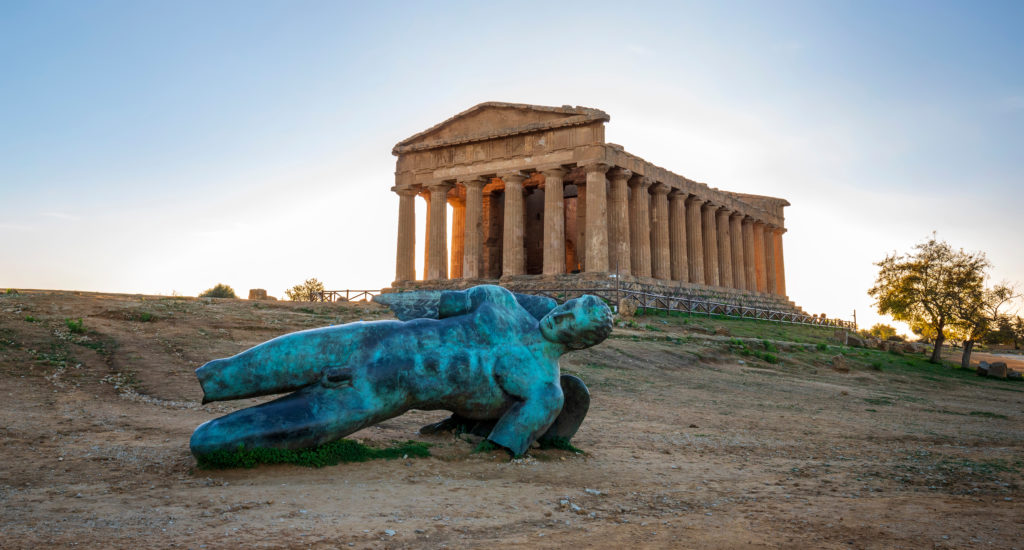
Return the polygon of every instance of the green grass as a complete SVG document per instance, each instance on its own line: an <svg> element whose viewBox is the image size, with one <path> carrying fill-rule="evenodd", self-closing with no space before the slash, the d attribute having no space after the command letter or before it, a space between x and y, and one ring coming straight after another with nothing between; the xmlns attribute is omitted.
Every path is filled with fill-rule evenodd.
<svg viewBox="0 0 1024 550"><path fill-rule="evenodd" d="M579 454L585 454L585 452L571 444L570 439L563 437L542 438L538 442L541 449L555 449L573 452Z"/></svg>
<svg viewBox="0 0 1024 550"><path fill-rule="evenodd" d="M321 467L335 465L344 462L364 462L376 459L393 459L409 457L430 457L429 444L410 440L385 449L375 449L349 439L341 439L313 448L296 450L259 448L247 450L240 448L234 451L217 451L197 457L198 466L203 469L251 468L261 464L291 464L312 467Z"/></svg>
<svg viewBox="0 0 1024 550"><path fill-rule="evenodd" d="M81 318L76 319L65 319L65 323L69 330L73 333L84 333L85 329Z"/></svg>
<svg viewBox="0 0 1024 550"><path fill-rule="evenodd" d="M33 323L40 322L40 320L36 318L31 315L27 315L24 320L27 322Z"/></svg>
<svg viewBox="0 0 1024 550"><path fill-rule="evenodd" d="M8 288L5 293L7 295L17 295L19 294L17 290L12 288Z"/></svg>

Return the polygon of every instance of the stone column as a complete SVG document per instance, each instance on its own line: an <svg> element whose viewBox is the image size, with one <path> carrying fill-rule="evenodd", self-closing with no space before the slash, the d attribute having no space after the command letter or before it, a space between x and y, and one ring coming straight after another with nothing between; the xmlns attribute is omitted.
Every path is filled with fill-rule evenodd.
<svg viewBox="0 0 1024 550"><path fill-rule="evenodd" d="M577 181L576 185L577 191L576 218L576 250L580 272L586 272L586 252L587 248L586 239L586 185L584 181Z"/></svg>
<svg viewBox="0 0 1024 550"><path fill-rule="evenodd" d="M776 270L777 292L780 296L787 296L785 280L785 276L782 237L787 230L784 228L777 228L774 233L775 241L775 256Z"/></svg>
<svg viewBox="0 0 1024 550"><path fill-rule="evenodd" d="M448 279L447 223L446 213L447 207L447 193L452 188L452 184L448 182L436 182L429 185L430 194L428 243L429 247L427 274L427 280L437 280Z"/></svg>
<svg viewBox="0 0 1024 550"><path fill-rule="evenodd" d="M671 275L673 281L688 281L687 237L686 224L686 208L685 203L688 193L678 190L673 190L669 195L669 232Z"/></svg>
<svg viewBox="0 0 1024 550"><path fill-rule="evenodd" d="M765 224L760 221L755 221L753 225L753 242L756 277L756 286L757 292L762 293L767 292L767 277L765 263L764 228Z"/></svg>
<svg viewBox="0 0 1024 550"><path fill-rule="evenodd" d="M482 214L482 190L488 180L479 178L461 181L466 190L464 241L464 246L462 272L463 277L469 279L481 278L483 239Z"/></svg>
<svg viewBox="0 0 1024 550"><path fill-rule="evenodd" d="M687 237L688 277L689 283L705 284L704 271L704 261L701 212L701 208L704 201L695 195L691 195L687 200L686 205Z"/></svg>
<svg viewBox="0 0 1024 550"><path fill-rule="evenodd" d="M449 277L453 279L463 278L463 271L465 231L465 209L466 205L464 197L449 197L449 203L453 209L450 263Z"/></svg>
<svg viewBox="0 0 1024 550"><path fill-rule="evenodd" d="M731 244L731 235L729 221L731 211L723 207L716 212L717 225L719 278L720 286L727 287L733 287L732 261Z"/></svg>
<svg viewBox="0 0 1024 550"><path fill-rule="evenodd" d="M671 279L671 261L668 201L667 196L671 189L668 185L658 182L651 186L653 207L651 212L652 274L654 278L666 280Z"/></svg>
<svg viewBox="0 0 1024 550"><path fill-rule="evenodd" d="M431 220L431 205L430 198L431 194L429 190L421 187L421 191L418 195L423 198L426 206L425 224L424 233L424 247L423 280L427 280L430 266L430 242Z"/></svg>
<svg viewBox="0 0 1024 550"><path fill-rule="evenodd" d="M609 272L608 251L606 172L612 167L604 163L593 163L585 166L586 172L587 189L586 208L586 272Z"/></svg>
<svg viewBox="0 0 1024 550"><path fill-rule="evenodd" d="M651 265L649 195L648 190L652 181L644 176L634 175L629 181L631 196L629 213L630 231L630 259L633 275L643 277L651 277Z"/></svg>
<svg viewBox="0 0 1024 550"><path fill-rule="evenodd" d="M629 191L627 183L632 175L631 171L616 167L608 171L609 185L608 205L609 225L609 270L621 275L628 275L632 274L631 263L631 244L629 220Z"/></svg>
<svg viewBox="0 0 1024 550"><path fill-rule="evenodd" d="M410 187L395 187L391 189L399 196L400 201L399 208L396 268L396 282L416 280L415 267L415 198L418 190Z"/></svg>
<svg viewBox="0 0 1024 550"><path fill-rule="evenodd" d="M565 258L564 195L563 178L567 171L559 166L541 171L545 178L544 185L543 272L544 275L564 274L566 262Z"/></svg>
<svg viewBox="0 0 1024 550"><path fill-rule="evenodd" d="M743 253L745 289L751 292L757 292L757 279L754 229L754 220L749 217L744 217L742 221Z"/></svg>
<svg viewBox="0 0 1024 550"><path fill-rule="evenodd" d="M518 171L499 175L505 184L504 199L502 277L520 275L525 274L524 223L523 181L527 178L526 174Z"/></svg>
<svg viewBox="0 0 1024 550"><path fill-rule="evenodd" d="M719 206L709 201L702 206L703 253L704 257L704 284L711 286L719 286L718 246L716 214Z"/></svg>
<svg viewBox="0 0 1024 550"><path fill-rule="evenodd" d="M746 288L746 280L744 260L742 222L743 214L734 211L729 219L730 229L732 261L733 283L734 288L742 290Z"/></svg>
<svg viewBox="0 0 1024 550"><path fill-rule="evenodd" d="M765 270L766 274L766 292L770 294L777 294L777 285L776 268L774 246L774 236L775 226L767 225L764 229Z"/></svg>

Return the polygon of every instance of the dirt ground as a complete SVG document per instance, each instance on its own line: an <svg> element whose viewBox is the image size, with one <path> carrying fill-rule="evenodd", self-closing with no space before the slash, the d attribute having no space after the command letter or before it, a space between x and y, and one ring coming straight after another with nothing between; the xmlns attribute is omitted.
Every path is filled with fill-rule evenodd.
<svg viewBox="0 0 1024 550"><path fill-rule="evenodd" d="M514 461L501 452L472 453L478 438L417 435L418 426L446 417L444 412L414 412L353 435L375 447L409 439L431 443L432 458L345 464L317 469L287 465L225 471L199 470L188 450L188 437L198 424L257 400L204 405L192 370L210 359L227 356L284 332L351 321L391 318L387 310L371 304L303 304L42 291L0 295L0 391L4 457L0 469L0 547L183 548L459 548L527 546L545 548L1024 548L1024 383L979 378L968 372L927 365L919 358L828 345L829 331L744 321L642 317L619 329L601 346L565 356L562 370L580 375L592 390L592 409L574 442L585 454L537 449ZM66 319L80 319L83 331L72 332Z"/></svg>

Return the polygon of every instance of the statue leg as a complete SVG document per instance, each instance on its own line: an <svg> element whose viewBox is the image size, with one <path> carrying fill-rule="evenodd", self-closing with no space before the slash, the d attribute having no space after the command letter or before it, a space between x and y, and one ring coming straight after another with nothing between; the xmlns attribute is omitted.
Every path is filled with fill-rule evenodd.
<svg viewBox="0 0 1024 550"><path fill-rule="evenodd" d="M558 438L571 439L575 434L582 423L589 409L590 399L589 391L582 380L575 376L563 374L560 378L560 383L564 398L564 404L557 418L540 439L549 439ZM459 431L485 437L490 433L498 419L476 420L454 415L442 421L424 426L419 430L421 434L433 434L445 431Z"/></svg>
<svg viewBox="0 0 1024 550"><path fill-rule="evenodd" d="M256 406L240 410L202 424L193 433L190 444L193 454L198 456L216 451L259 448L297 449L317 446L343 437L375 423L397 416L404 411L373 396L368 396L350 385L332 387L325 381L307 387L281 398Z"/></svg>
<svg viewBox="0 0 1024 550"><path fill-rule="evenodd" d="M563 407L553 423L539 439L563 438L567 440L571 439L579 429L589 409L590 399L589 391L583 381L575 376L564 374L559 378L564 398Z"/></svg>

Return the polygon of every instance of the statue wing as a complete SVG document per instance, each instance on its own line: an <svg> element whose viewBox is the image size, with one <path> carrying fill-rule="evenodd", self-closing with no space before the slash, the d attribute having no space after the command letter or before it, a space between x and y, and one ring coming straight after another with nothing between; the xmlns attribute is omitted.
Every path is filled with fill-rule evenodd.
<svg viewBox="0 0 1024 550"><path fill-rule="evenodd" d="M381 294L374 297L373 301L386 306L402 321L424 318L435 319L441 318L442 295L445 295L444 317L467 313L475 307L469 295L471 289L459 291L426 290ZM555 300L542 296L513 293L517 303L527 311L530 315L539 320L558 305Z"/></svg>

